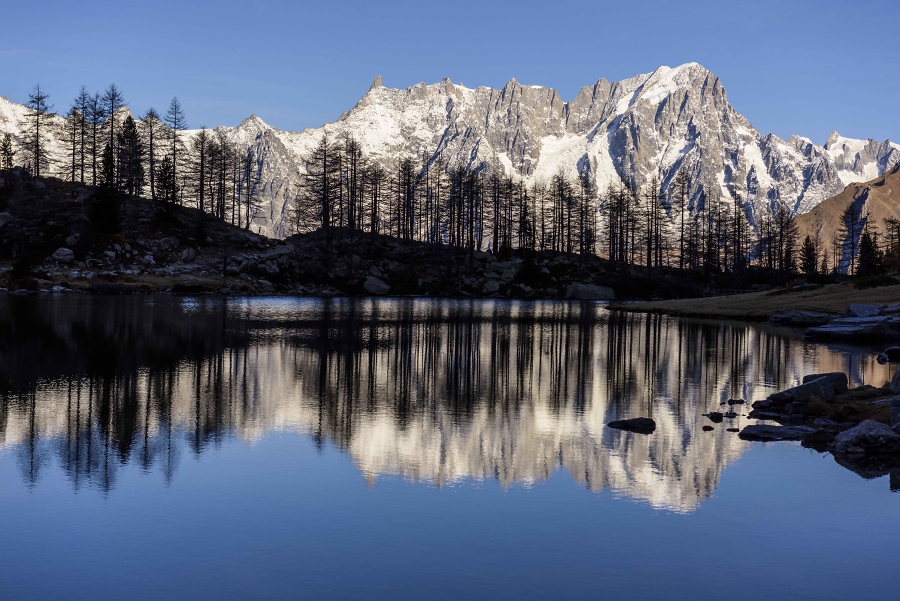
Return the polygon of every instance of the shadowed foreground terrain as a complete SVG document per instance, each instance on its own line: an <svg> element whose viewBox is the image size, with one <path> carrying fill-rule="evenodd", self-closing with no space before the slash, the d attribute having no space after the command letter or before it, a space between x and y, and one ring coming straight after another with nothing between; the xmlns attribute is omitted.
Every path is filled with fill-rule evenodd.
<svg viewBox="0 0 900 601"><path fill-rule="evenodd" d="M333 228L329 236L320 230L280 240L267 238L188 208L136 197L118 196L118 220L96 209L96 188L49 178L30 179L15 171L5 173L0 184L0 287L9 290L43 290L118 293L147 293L151 292L249 294L285 293L319 295L409 295L538 298L635 298L700 296L702 286L667 269L651 269L613 263L595 256L514 250L496 254Z"/></svg>

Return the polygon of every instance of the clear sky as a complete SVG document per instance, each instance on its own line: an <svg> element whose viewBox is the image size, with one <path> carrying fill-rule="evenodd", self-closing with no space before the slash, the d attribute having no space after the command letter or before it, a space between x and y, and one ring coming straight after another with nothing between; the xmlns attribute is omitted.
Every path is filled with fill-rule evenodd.
<svg viewBox="0 0 900 601"><path fill-rule="evenodd" d="M522 83L555 87L566 100L601 77L612 81L695 60L719 75L734 106L762 133L805 135L822 144L833 128L845 136L900 140L900 1L765 0L569 2L415 1L233 1L157 0L153 2L44 0L37 2L5 2L0 12L0 94L20 103L38 81L50 94L57 111L64 112L82 84L96 91L115 81L138 114L152 106L163 112L173 94L182 101L190 126L234 125L253 112L278 128L296 130L330 121L352 107L379 73L387 87L405 87L421 82L435 83L445 76L469 86L501 87L512 76Z"/></svg>

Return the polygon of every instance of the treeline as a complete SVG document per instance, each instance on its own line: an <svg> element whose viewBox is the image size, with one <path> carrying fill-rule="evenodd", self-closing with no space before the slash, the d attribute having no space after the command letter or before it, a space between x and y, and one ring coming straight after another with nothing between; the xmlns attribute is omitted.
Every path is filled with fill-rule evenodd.
<svg viewBox="0 0 900 601"><path fill-rule="evenodd" d="M628 264L743 275L748 269L790 276L874 275L882 272L900 257L900 221L885 222L889 235L880 239L874 225L849 208L843 218L844 227L829 249L818 239L799 240L797 225L788 207L779 204L772 213L758 216L755 229L748 219L748 209L739 197L736 202L696 192L688 173L682 168L675 176L666 194L657 178L640 191L623 181L600 192L589 172L571 178L561 170L547 182L528 182L478 166L449 165L440 154L423 152L420 157L400 156L384 162L369 161L352 135L337 139L325 135L305 160L296 195L285 209L290 231L301 233L321 229L330 241L336 228L385 234L401 238L495 253L513 249L605 255L609 260Z"/></svg>
<svg viewBox="0 0 900 601"><path fill-rule="evenodd" d="M288 217L292 231L300 233L321 228L329 238L333 230L339 228L385 234L405 239L494 252L515 248L525 248L577 253L595 253L598 198L588 178L574 183L562 175L555 176L548 185L528 185L503 175L446 163L441 156L401 157L390 171L365 157L353 136L337 141L325 136L305 160L305 170L297 186L298 191L288 208Z"/></svg>
<svg viewBox="0 0 900 601"><path fill-rule="evenodd" d="M376 162L365 156L359 142L350 135L339 139L325 135L305 160L293 199L284 208L285 231L300 233L321 229L330 243L336 229L386 234L404 239L497 253L518 249L601 255L619 263L743 276L751 268L784 276L874 275L900 267L900 220L885 220L883 235L869 217L848 206L839 232L828 242L808 236L800 242L796 223L787 206L780 205L751 224L749 207L738 197L736 202L697 191L686 169L679 170L666 188L655 178L641 190L627 184L628 179L599 191L589 170L572 177L561 170L546 182L531 182L491 171L484 165L451 164L439 153L392 157ZM212 216L247 229L260 210L258 192L262 163L251 148L239 147L220 130L201 129L185 137L186 115L175 97L162 117L152 107L138 120L125 109L124 95L114 84L101 93L80 89L60 126L40 85L30 94L20 140L7 135L0 139L0 169L20 165L37 177L51 168L71 181L100 186L105 190L199 208L200 216ZM99 211L114 211L110 200Z"/></svg>
<svg viewBox="0 0 900 601"><path fill-rule="evenodd" d="M8 133L0 141L0 167L7 170L19 165L34 176L47 175L50 171L70 181L101 187L107 191L137 196L145 196L172 204L197 207L201 213L227 221L236 226L248 229L259 209L256 188L259 181L260 164L252 148L242 148L227 138L223 130L202 128L186 140L187 123L183 109L176 96L162 117L153 107L136 120L126 108L126 101L121 91L113 83L102 93L89 91L83 86L72 102L61 125L46 94L39 85L30 93L24 120L20 125L22 135L16 140Z"/></svg>

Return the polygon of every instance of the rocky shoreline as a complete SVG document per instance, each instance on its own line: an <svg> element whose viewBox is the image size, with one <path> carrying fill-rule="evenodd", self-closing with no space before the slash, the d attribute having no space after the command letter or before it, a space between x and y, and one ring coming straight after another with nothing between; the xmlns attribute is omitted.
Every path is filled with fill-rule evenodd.
<svg viewBox="0 0 900 601"><path fill-rule="evenodd" d="M766 442L783 441L798 441L803 446L822 453L830 453L838 464L866 478L881 477L900 469L900 369L890 382L879 388L868 385L849 388L847 374L840 372L806 375L801 384L752 403L748 418L763 422L749 425L741 429L729 427L727 431L737 433L742 440ZM656 423L646 416L609 422L606 427L647 435L655 431ZM734 407L744 405L744 400L734 399L722 403L728 406L726 413L717 411L704 414L710 423L701 427L705 431L711 431L725 420L739 417ZM884 354L895 357L900 356L900 347L893 347Z"/></svg>
<svg viewBox="0 0 900 601"><path fill-rule="evenodd" d="M745 440L770 441L799 441L805 447L832 454L838 463L866 477L880 476L900 467L900 369L890 382L879 388L868 385L850 388L846 374L841 372L807 375L801 384L753 403L748 417L779 424L757 424L746 426L738 435Z"/></svg>

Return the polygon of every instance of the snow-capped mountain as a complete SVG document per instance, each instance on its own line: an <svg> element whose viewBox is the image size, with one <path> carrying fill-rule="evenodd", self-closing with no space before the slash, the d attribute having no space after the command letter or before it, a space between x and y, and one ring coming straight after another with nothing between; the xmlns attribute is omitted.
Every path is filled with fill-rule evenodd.
<svg viewBox="0 0 900 601"><path fill-rule="evenodd" d="M283 236L282 218L285 201L293 196L303 160L325 133L336 137L352 132L369 157L389 164L401 155L442 155L445 161L496 170L531 181L548 179L561 170L568 174L590 173L601 191L623 179L638 187L646 186L655 175L667 190L683 165L692 177L692 200L713 196L728 200L742 199L751 221L783 202L796 213L808 212L821 201L842 191L847 184L879 176L900 160L900 145L887 142L852 140L833 133L823 147L797 135L783 140L771 134L763 136L729 103L720 79L699 64L689 63L675 68L661 67L651 73L612 83L603 79L581 90L574 100L566 102L551 88L523 85L511 79L502 89L464 87L447 79L432 85L419 84L404 90L382 87L380 76L354 108L322 127L296 132L278 131L254 115L227 132L239 144L255 147L262 172L260 197L269 211L256 220L263 232ZM3 122L4 107L0 106L0 132L8 126Z"/></svg>

